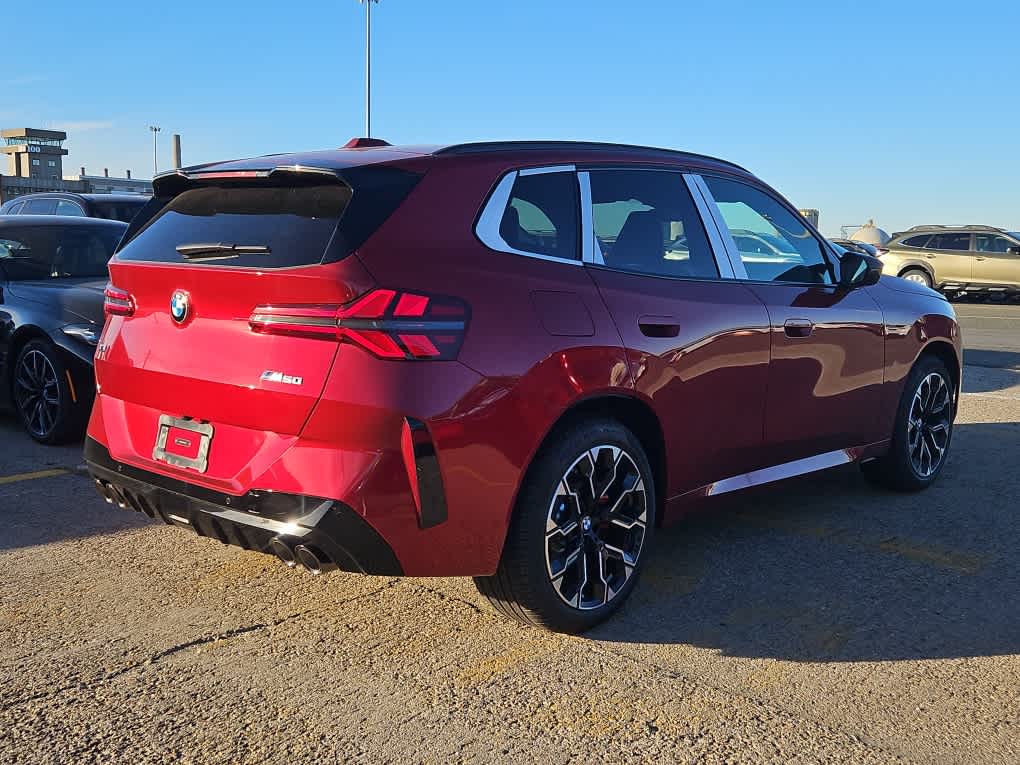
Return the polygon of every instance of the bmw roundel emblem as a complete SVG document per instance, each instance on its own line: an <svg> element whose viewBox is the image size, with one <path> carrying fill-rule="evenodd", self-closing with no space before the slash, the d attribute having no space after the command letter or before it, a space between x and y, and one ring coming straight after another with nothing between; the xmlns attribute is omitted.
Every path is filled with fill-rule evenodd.
<svg viewBox="0 0 1020 765"><path fill-rule="evenodd" d="M176 323L182 323L186 320L190 312L190 300L187 292L178 290L173 293L170 302L170 310L171 316Z"/></svg>

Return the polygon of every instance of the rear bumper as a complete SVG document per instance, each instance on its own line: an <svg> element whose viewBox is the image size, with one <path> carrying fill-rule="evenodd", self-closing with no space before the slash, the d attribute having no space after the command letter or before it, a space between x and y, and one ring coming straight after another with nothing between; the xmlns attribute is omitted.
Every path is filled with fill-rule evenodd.
<svg viewBox="0 0 1020 765"><path fill-rule="evenodd" d="M378 575L403 575L403 569L391 547L356 511L339 501L302 495L270 492L252 492L240 497L223 494L115 461L104 446L92 438L86 438L84 454L88 469L101 495L109 501L169 524L191 529L198 534L246 549L269 553L271 541L279 540L292 549L301 545L313 549L341 570Z"/></svg>

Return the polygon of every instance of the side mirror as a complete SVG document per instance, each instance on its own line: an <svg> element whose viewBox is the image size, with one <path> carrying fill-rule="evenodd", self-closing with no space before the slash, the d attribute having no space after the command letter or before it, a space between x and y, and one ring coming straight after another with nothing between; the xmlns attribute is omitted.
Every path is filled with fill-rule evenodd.
<svg viewBox="0 0 1020 765"><path fill-rule="evenodd" d="M850 251L845 251L840 258L840 274L839 285L849 289L877 284L880 279L883 269L883 262L875 257Z"/></svg>
<svg viewBox="0 0 1020 765"><path fill-rule="evenodd" d="M1011 246L1007 248L1007 254L1013 255L1020 256L1020 246Z"/></svg>

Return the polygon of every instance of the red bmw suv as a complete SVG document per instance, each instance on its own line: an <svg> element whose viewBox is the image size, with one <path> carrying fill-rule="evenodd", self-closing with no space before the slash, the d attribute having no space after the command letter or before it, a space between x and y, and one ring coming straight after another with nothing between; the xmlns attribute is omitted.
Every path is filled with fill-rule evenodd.
<svg viewBox="0 0 1020 765"><path fill-rule="evenodd" d="M672 522L701 499L851 462L890 487L915 491L933 483L946 461L960 387L962 338L951 306L925 287L881 275L880 261L832 247L775 191L735 164L695 154L633 146L560 142L477 143L442 147L397 147L357 138L341 150L264 157L195 167L157 177L154 200L134 220L110 266L105 328L96 353L98 392L84 452L100 494L122 507L318 572L336 569L382 575L471 576L499 611L522 621L565 632L583 631L610 615L631 593L657 527Z"/></svg>

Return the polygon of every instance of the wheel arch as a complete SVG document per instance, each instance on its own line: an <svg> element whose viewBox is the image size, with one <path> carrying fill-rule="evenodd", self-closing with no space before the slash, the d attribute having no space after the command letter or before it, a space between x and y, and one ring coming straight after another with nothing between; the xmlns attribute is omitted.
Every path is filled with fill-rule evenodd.
<svg viewBox="0 0 1020 765"><path fill-rule="evenodd" d="M34 339L38 339L52 343L52 339L46 331L35 325L25 325L20 327L13 333L8 347L2 381L6 393L13 398L14 369L21 351L27 343Z"/></svg>
<svg viewBox="0 0 1020 765"><path fill-rule="evenodd" d="M666 454L665 439L660 420L650 405L637 396L614 392L594 395L576 401L558 417L541 440L522 475L521 486L526 481L530 472L546 445L565 429L582 420L592 417L601 417L614 420L630 430L639 441L644 449L652 470L655 487L655 524L661 527L665 500L667 495Z"/></svg>
<svg viewBox="0 0 1020 765"><path fill-rule="evenodd" d="M943 339L934 339L923 348L915 361L915 365L924 358L934 357L943 363L950 373L957 394L954 398L954 414L959 405L959 397L962 390L962 370L960 360L952 343Z"/></svg>
<svg viewBox="0 0 1020 765"><path fill-rule="evenodd" d="M919 270L925 272L928 276L932 283L933 287L938 284L934 271L929 264L918 261L906 261L900 265L897 271L897 276L901 277L906 273L912 270Z"/></svg>

